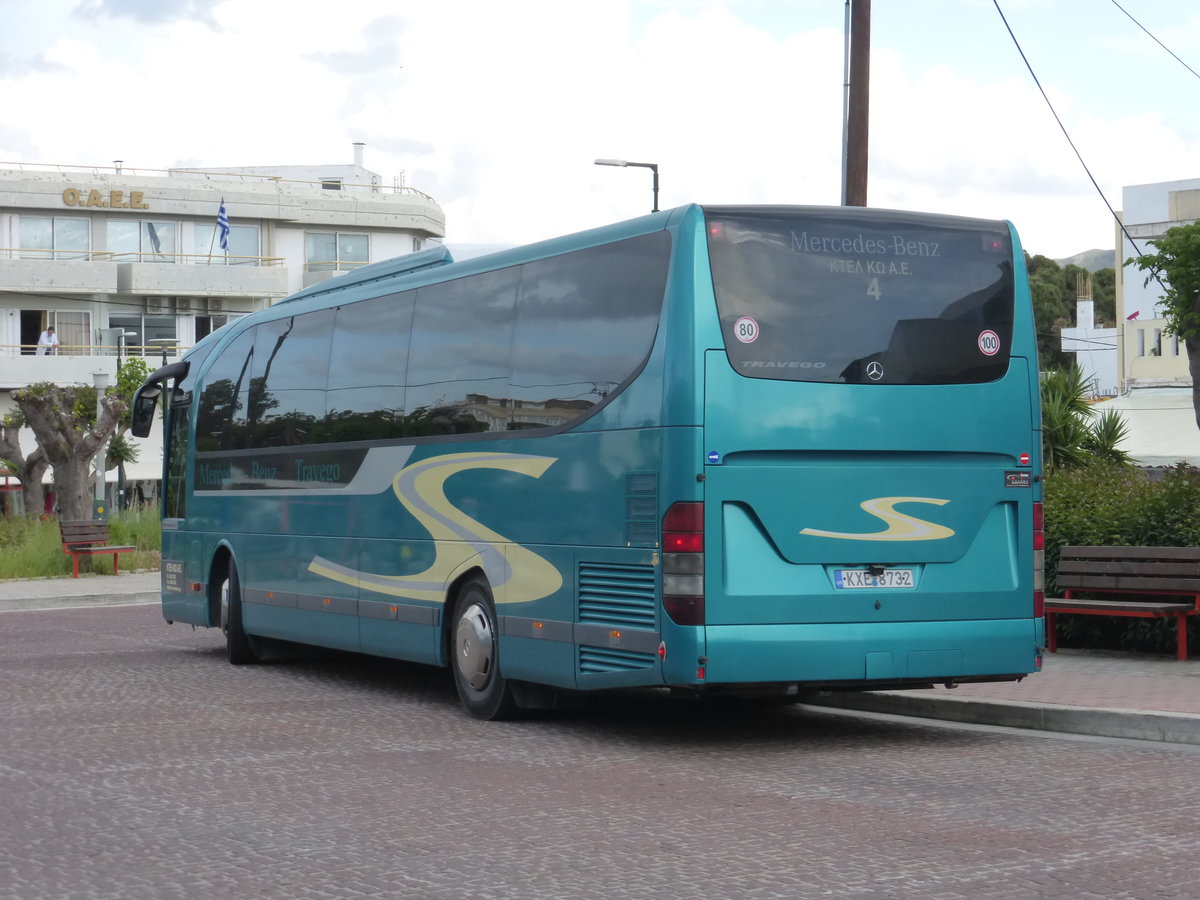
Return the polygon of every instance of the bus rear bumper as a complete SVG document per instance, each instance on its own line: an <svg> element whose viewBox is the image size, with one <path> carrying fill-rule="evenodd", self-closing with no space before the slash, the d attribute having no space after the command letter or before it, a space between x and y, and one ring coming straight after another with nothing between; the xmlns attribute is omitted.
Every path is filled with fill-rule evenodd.
<svg viewBox="0 0 1200 900"><path fill-rule="evenodd" d="M770 683L831 684L853 688L853 682L878 683L920 679L935 682L1033 673L1042 641L1042 619L851 624L759 625L707 626L707 683Z"/></svg>

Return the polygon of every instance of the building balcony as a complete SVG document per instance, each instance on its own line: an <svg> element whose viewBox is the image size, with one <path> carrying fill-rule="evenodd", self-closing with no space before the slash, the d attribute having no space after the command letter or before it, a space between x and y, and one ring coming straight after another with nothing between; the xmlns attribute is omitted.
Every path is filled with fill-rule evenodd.
<svg viewBox="0 0 1200 900"><path fill-rule="evenodd" d="M84 258L68 259L4 258L7 254L0 251L0 283L5 291L14 292L93 295L117 292L118 268L99 254L78 254Z"/></svg>
<svg viewBox="0 0 1200 900"><path fill-rule="evenodd" d="M279 257L234 257L180 254L81 252L72 255L80 258L2 258L8 254L0 250L0 283L5 290L17 293L114 294L138 296L233 297L257 297L278 298L288 295L288 271Z"/></svg>
<svg viewBox="0 0 1200 900"><path fill-rule="evenodd" d="M48 380L57 384L92 384L93 373L107 372L114 377L117 369L117 349L111 345L84 346L60 345L57 355L33 356L35 348L27 346L0 346L0 392ZM145 345L124 345L122 358L144 358L151 371L169 362L175 361L189 348L179 346L177 341L151 341Z"/></svg>
<svg viewBox="0 0 1200 900"><path fill-rule="evenodd" d="M148 295L220 297L224 296L281 297L288 295L288 272L280 258L240 258L243 262L208 263L209 257L177 254L172 258L182 265L153 259L153 255L141 254L141 261L117 261L117 293L144 296Z"/></svg>

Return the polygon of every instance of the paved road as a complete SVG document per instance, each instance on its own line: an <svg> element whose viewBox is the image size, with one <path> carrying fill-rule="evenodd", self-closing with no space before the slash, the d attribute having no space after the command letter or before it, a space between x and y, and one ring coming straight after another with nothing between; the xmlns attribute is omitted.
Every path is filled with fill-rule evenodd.
<svg viewBox="0 0 1200 900"><path fill-rule="evenodd" d="M0 613L0 898L312 898L337 897L490 898L756 898L1199 897L1200 748L931 724L802 708L757 712L676 702L651 693L611 697L591 709L516 723L481 723L462 714L444 672L338 654L242 669L226 665L218 633L164 624L156 607L145 605Z"/></svg>

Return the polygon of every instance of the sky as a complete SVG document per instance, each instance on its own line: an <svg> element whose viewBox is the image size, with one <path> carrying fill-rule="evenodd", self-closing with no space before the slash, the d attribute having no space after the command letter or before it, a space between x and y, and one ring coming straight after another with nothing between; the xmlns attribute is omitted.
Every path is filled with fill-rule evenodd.
<svg viewBox="0 0 1200 900"><path fill-rule="evenodd" d="M649 169L595 166L596 157L658 164L661 208L700 203L837 205L842 192L845 0L343 0L329 4L279 0L0 0L0 162L108 166L120 158L127 169L352 164L354 142L363 142L365 168L431 195L446 211L447 243L516 245L649 213L653 201ZM868 205L1012 220L1028 252L1058 258L1116 243L1109 205L1120 210L1122 186L1200 177L1200 76L1200 10L1191 0L1036 0L874 0L872 7ZM1056 122L1007 30L1001 11L1091 173L1099 192Z"/></svg>

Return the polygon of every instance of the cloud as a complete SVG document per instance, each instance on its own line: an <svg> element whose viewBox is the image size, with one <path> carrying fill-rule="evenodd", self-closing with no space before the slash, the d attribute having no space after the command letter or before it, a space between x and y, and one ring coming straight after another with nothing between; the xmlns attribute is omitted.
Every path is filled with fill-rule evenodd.
<svg viewBox="0 0 1200 900"><path fill-rule="evenodd" d="M212 10L222 0L84 0L74 9L77 14L88 19L115 18L129 18L141 23L156 24L180 20L202 22L215 30L219 27Z"/></svg>
<svg viewBox="0 0 1200 900"><path fill-rule="evenodd" d="M443 204L451 242L514 244L648 213L652 201L649 171L595 167L597 156L653 162L660 166L660 206L691 202L837 204L841 187L843 8L829 0L608 0L602 5L553 0L460 0L398 4L391 0L339 0L335 16L282 13L274 0L27 0L6 6L0 38L0 88L6 100L0 159L89 164L120 157L132 168L351 163L353 141L366 142L365 164L388 185L401 178ZM1033 250L1057 257L1113 242L1110 217L1051 116L989 2L910 0L910 4L874 4L869 201L873 204L1014 220ZM1075 4L1060 0L1012 1L1005 10L1093 173L1116 206L1122 185L1195 176L1200 121L1188 115L1194 80L1118 13L1080 18ZM1146 24L1174 44L1176 36L1159 26L1176 16L1178 41L1186 38L1191 2L1163 0ZM1114 61L1114 39L1127 36L1128 58Z"/></svg>
<svg viewBox="0 0 1200 900"><path fill-rule="evenodd" d="M0 53L0 80L10 78L18 78L28 75L66 73L69 69L40 55L28 58L20 58L7 53Z"/></svg>
<svg viewBox="0 0 1200 900"><path fill-rule="evenodd" d="M397 17L383 17L370 22L358 36L356 48L336 51L318 51L305 54L307 58L326 67L330 73L338 77L356 78L395 75L403 66L399 48L405 21Z"/></svg>

